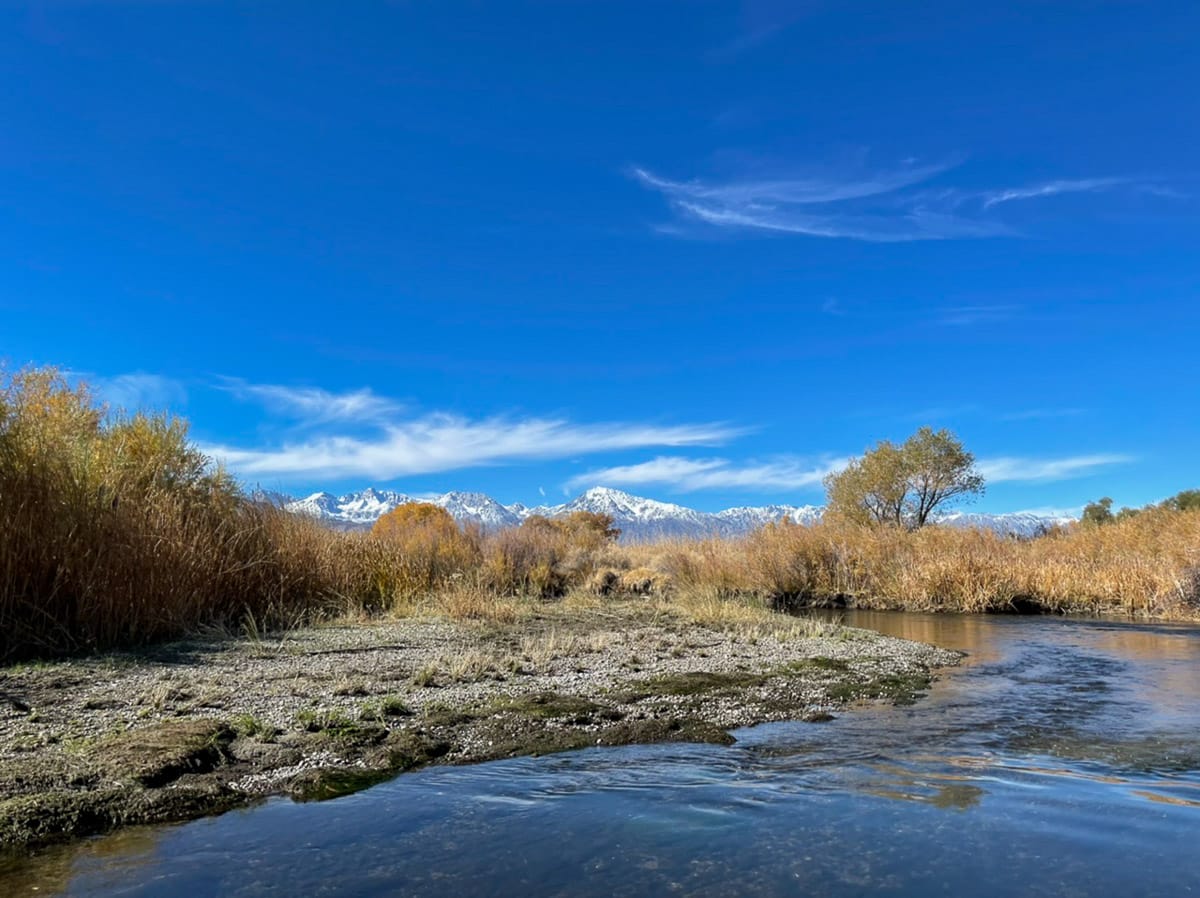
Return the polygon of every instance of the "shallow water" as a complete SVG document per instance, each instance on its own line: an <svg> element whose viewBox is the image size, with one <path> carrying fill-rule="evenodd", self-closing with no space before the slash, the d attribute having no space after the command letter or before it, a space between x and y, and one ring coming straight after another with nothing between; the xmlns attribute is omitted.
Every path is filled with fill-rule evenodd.
<svg viewBox="0 0 1200 898"><path fill-rule="evenodd" d="M846 623L970 652L966 665L950 672L914 707L868 709L822 724L775 724L738 731L734 747L675 745L605 749L422 771L328 803L299 805L283 800L180 826L132 830L61 849L0 869L0 894L137 895L661 895L937 895L1182 896L1200 893L1200 629L1043 618L1009 618L846 612Z"/></svg>

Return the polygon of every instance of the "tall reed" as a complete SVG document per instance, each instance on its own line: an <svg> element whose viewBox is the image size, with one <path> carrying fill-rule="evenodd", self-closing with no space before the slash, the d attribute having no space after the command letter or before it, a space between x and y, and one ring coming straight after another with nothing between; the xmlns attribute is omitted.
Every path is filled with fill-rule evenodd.
<svg viewBox="0 0 1200 898"><path fill-rule="evenodd" d="M1200 512L1154 509L1103 527L1076 526L1031 539L1004 537L990 531L929 526L916 531L821 524L806 526L780 522L739 540L680 541L631 549L649 563L661 566L684 588L714 587L729 595L758 594L777 604L790 606L846 604L862 607L934 611L1001 612L1033 608L1058 612L1124 613L1147 616L1191 618L1200 616Z"/></svg>

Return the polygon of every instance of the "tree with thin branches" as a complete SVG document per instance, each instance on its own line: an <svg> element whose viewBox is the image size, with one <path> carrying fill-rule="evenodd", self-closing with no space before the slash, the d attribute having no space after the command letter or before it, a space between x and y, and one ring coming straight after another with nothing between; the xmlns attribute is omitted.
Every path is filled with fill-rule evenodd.
<svg viewBox="0 0 1200 898"><path fill-rule="evenodd" d="M864 524L896 526L914 530L926 525L935 513L957 501L968 500L984 493L984 479L975 466L975 458L949 430L934 431L928 426L919 429L900 445L886 440L879 442L861 457L851 460L845 468L826 477L827 513L831 518Z"/></svg>

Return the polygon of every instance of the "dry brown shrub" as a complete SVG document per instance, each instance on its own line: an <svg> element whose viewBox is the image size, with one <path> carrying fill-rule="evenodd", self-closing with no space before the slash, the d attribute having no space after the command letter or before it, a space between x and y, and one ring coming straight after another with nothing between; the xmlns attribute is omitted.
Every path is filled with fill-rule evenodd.
<svg viewBox="0 0 1200 898"><path fill-rule="evenodd" d="M497 596L496 594L474 586L458 586L436 595L433 600L433 609L454 620L479 621L505 624L515 622L520 615L518 607L513 601Z"/></svg>
<svg viewBox="0 0 1200 898"><path fill-rule="evenodd" d="M426 503L410 503L399 506L381 517L372 528L371 537L382 545L376 556L375 578L378 590L400 606L411 603L420 596L446 588L465 578L478 567L481 555L480 540L477 532L461 529L445 509Z"/></svg>
<svg viewBox="0 0 1200 898"><path fill-rule="evenodd" d="M502 595L526 595L545 598L562 596L571 589L588 585L604 560L611 561L613 555L611 521L607 516L588 516L584 519L576 515L562 520L532 516L519 527L502 530L486 538L482 549L481 584Z"/></svg>
<svg viewBox="0 0 1200 898"><path fill-rule="evenodd" d="M647 567L639 567L619 575L619 587L621 592L631 595L641 595L662 594L668 591L670 583L670 575Z"/></svg>
<svg viewBox="0 0 1200 898"><path fill-rule="evenodd" d="M612 594L620 589L621 574L610 568L604 568L595 572L589 580L587 586L588 591L603 596Z"/></svg>

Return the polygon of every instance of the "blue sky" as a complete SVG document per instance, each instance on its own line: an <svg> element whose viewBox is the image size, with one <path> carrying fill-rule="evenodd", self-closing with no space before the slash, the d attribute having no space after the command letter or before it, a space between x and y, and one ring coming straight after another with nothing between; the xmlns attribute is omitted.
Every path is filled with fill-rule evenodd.
<svg viewBox="0 0 1200 898"><path fill-rule="evenodd" d="M1070 508L1103 494L1136 505L1197 485L1200 196L1200 7L1186 2L405 3L41 2L0 4L0 355L13 364L54 364L91 381L110 402L170 408L191 418L194 437L250 482L293 493L377 484L417 493L469 488L527 504L599 483L707 509L771 501L820 502L820 475L880 438L901 439L922 423L956 430L991 482L980 510Z"/></svg>

